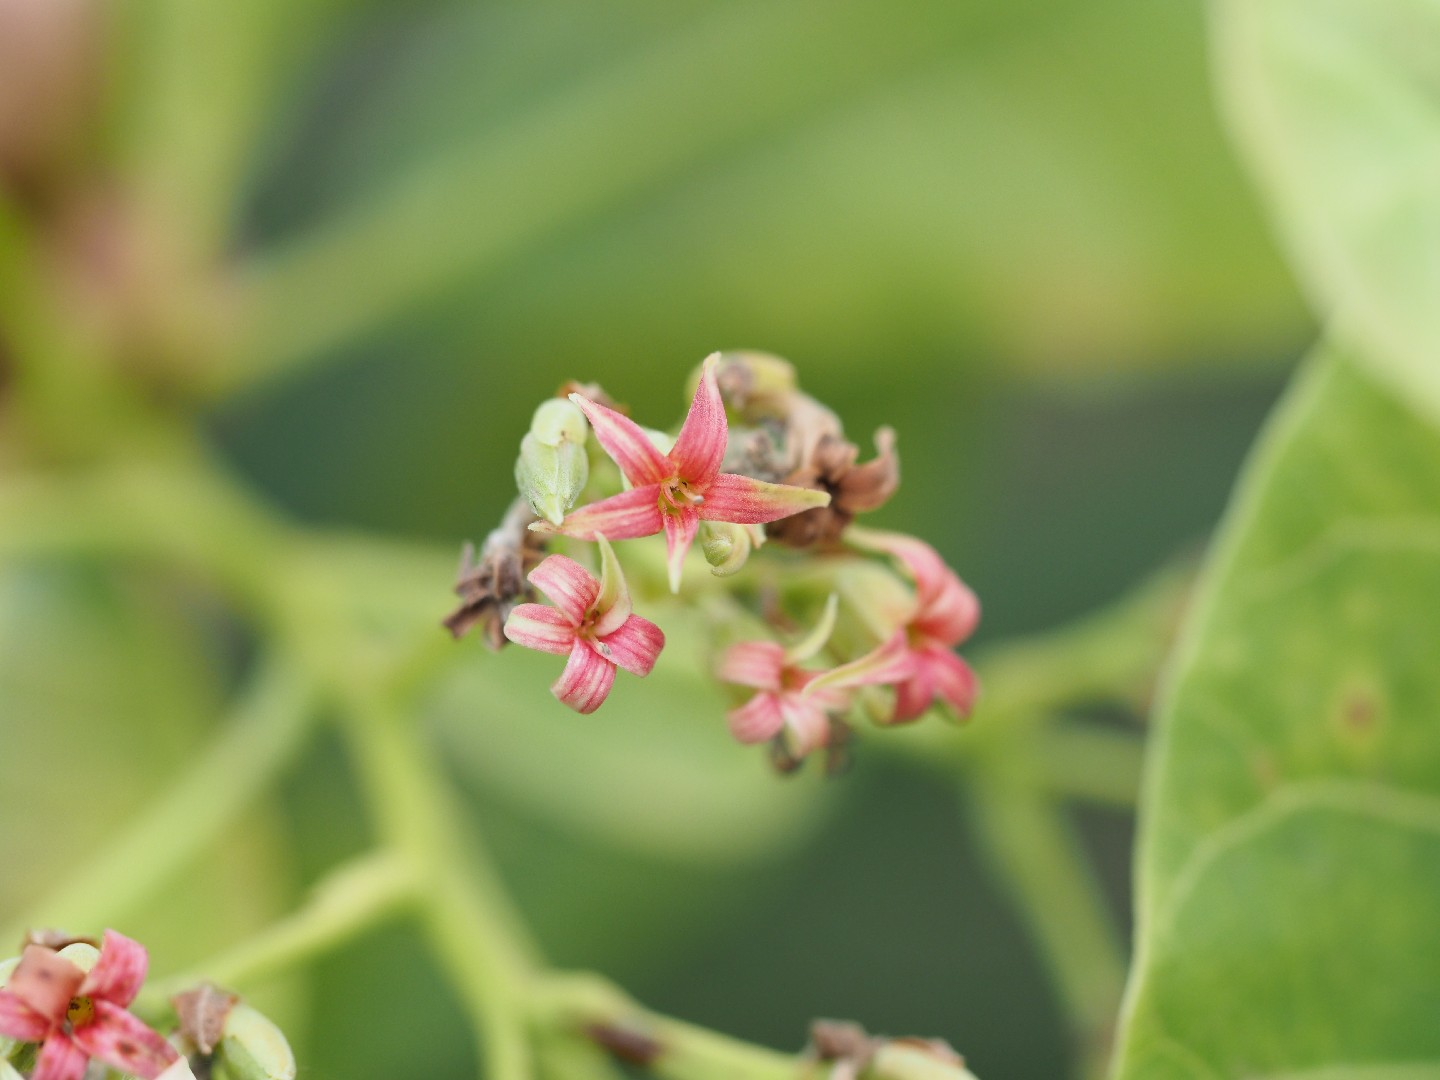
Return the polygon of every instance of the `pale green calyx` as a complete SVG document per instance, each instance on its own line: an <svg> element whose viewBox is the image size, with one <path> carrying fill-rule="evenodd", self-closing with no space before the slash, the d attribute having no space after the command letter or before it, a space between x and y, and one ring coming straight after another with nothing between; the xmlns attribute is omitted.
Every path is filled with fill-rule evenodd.
<svg viewBox="0 0 1440 1080"><path fill-rule="evenodd" d="M702 552L714 575L722 577L734 574L745 564L753 548L759 546L756 535L759 531L756 527L724 522L707 522L702 523L700 533L700 544Z"/></svg>
<svg viewBox="0 0 1440 1080"><path fill-rule="evenodd" d="M212 1076L224 1080L295 1080L296 1062L288 1042L277 1026L265 1016L242 1002L238 1002L231 1008L225 1021L224 1032L213 1063Z"/></svg>
<svg viewBox="0 0 1440 1080"><path fill-rule="evenodd" d="M558 525L579 496L589 478L588 460L585 448L588 426L583 413L570 401L556 398L545 401L535 412L529 432L524 436L515 469L517 487L537 516Z"/></svg>

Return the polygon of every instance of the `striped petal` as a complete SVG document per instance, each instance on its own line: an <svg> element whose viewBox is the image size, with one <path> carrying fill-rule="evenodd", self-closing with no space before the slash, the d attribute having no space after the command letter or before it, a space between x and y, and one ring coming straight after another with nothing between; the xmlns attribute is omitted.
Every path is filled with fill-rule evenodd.
<svg viewBox="0 0 1440 1080"><path fill-rule="evenodd" d="M121 1071L146 1080L154 1080L178 1057L178 1053L164 1038L126 1010L106 1000L94 1001L94 1019L73 1029L72 1038L84 1052Z"/></svg>
<svg viewBox="0 0 1440 1080"><path fill-rule="evenodd" d="M652 484L627 491L587 505L571 512L557 528L543 521L532 524L531 530L543 533L555 532L585 540L595 540L600 534L611 540L629 539L654 535L662 530L662 514L660 508L661 488Z"/></svg>
<svg viewBox="0 0 1440 1080"><path fill-rule="evenodd" d="M717 677L724 682L769 691L780 691L782 672L785 665L785 650L779 643L764 641L747 641L731 645L724 653L717 669Z"/></svg>
<svg viewBox="0 0 1440 1080"><path fill-rule="evenodd" d="M845 689L868 685L880 685L900 683L911 678L915 673L917 661L909 646L905 630L899 630L884 643L855 660L820 674L806 683L805 694L812 694L827 690Z"/></svg>
<svg viewBox="0 0 1440 1080"><path fill-rule="evenodd" d="M731 734L739 741L747 744L763 743L773 738L784 728L784 719L777 694L765 692L756 693L745 705L726 713Z"/></svg>
<svg viewBox="0 0 1440 1080"><path fill-rule="evenodd" d="M31 1080L82 1080L86 1072L88 1061L88 1055L66 1035L57 1031L46 1039L31 1076Z"/></svg>
<svg viewBox="0 0 1440 1080"><path fill-rule="evenodd" d="M557 700L583 714L593 713L603 703L613 685L616 669L615 664L603 658L585 641L577 639L572 647L569 659L561 676L550 688Z"/></svg>
<svg viewBox="0 0 1440 1080"><path fill-rule="evenodd" d="M813 508L829 505L831 496L826 492L789 485L769 483L736 474L722 473L703 491L704 500L698 508L701 519L739 524L764 524Z"/></svg>
<svg viewBox="0 0 1440 1080"><path fill-rule="evenodd" d="M649 674L665 644L664 634L655 624L637 615L631 615L619 629L597 640L595 646L600 654L628 672L642 677Z"/></svg>
<svg viewBox="0 0 1440 1080"><path fill-rule="evenodd" d="M560 555L550 555L530 572L527 580L554 603L556 607L576 625L583 621L596 601L600 591L600 584L585 568L570 558Z"/></svg>
<svg viewBox="0 0 1440 1080"><path fill-rule="evenodd" d="M148 967L148 953L141 944L113 930L106 929L98 960L85 978L79 993L112 1002L122 1008L129 1005L142 987Z"/></svg>
<svg viewBox="0 0 1440 1080"><path fill-rule="evenodd" d="M573 646L576 635L575 627L566 615L556 609L537 604L529 603L515 606L504 625L504 634L510 641L528 648L558 655L567 655Z"/></svg>
<svg viewBox="0 0 1440 1080"><path fill-rule="evenodd" d="M973 670L962 658L947 649L933 647L922 654L920 662L929 666L932 673L935 699L943 703L960 718L967 717L972 710L978 689L978 683Z"/></svg>
<svg viewBox="0 0 1440 1080"><path fill-rule="evenodd" d="M787 749L796 757L803 757L809 753L826 745L830 737L830 723L826 712L816 704L793 694L780 695L780 708L784 719Z"/></svg>
<svg viewBox="0 0 1440 1080"><path fill-rule="evenodd" d="M24 1001L9 991L0 990L0 1036L23 1042L41 1042L51 1028L51 1022L33 1009Z"/></svg>
<svg viewBox="0 0 1440 1080"><path fill-rule="evenodd" d="M667 562L669 582L672 593L678 593L685 556L694 540L699 527L700 515L693 507L684 507L662 515L667 542Z"/></svg>
<svg viewBox="0 0 1440 1080"><path fill-rule="evenodd" d="M933 702L935 690L932 668L927 665L917 665L915 673L911 678L897 685L895 705L890 723L905 723L918 719L928 710Z"/></svg>
<svg viewBox="0 0 1440 1080"><path fill-rule="evenodd" d="M79 967L47 947L31 944L24 949L20 961L6 984L6 991L53 1024L59 1024L64 1018L70 1001L78 992L85 979L85 974Z"/></svg>
<svg viewBox="0 0 1440 1080"><path fill-rule="evenodd" d="M576 394L570 394L570 400L580 407L588 419L600 444L619 467L632 487L653 485L672 476L671 466L638 425L618 412ZM606 533L614 538L621 538L616 533Z"/></svg>
<svg viewBox="0 0 1440 1080"><path fill-rule="evenodd" d="M687 417L678 435L670 456L676 473L694 487L702 491L718 476L728 441L728 428L723 401L717 383L715 371L720 355L715 352L704 361L700 380Z"/></svg>

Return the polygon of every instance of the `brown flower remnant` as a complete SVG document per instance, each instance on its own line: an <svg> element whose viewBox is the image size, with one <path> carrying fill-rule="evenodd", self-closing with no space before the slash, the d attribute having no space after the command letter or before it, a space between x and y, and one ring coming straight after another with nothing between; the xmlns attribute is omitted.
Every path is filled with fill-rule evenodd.
<svg viewBox="0 0 1440 1080"><path fill-rule="evenodd" d="M812 1060L833 1066L828 1075L829 1080L857 1080L876 1059L891 1053L894 1048L932 1060L933 1064L953 1069L956 1077L969 1077L964 1070L964 1059L944 1040L912 1037L896 1038L869 1035L861 1025L846 1021L816 1020L811 1026L811 1041L806 1055Z"/></svg>
<svg viewBox="0 0 1440 1080"><path fill-rule="evenodd" d="M857 514L877 509L890 499L899 486L899 460L895 448L895 432L885 426L875 433L876 457L863 465L858 464L859 448L834 433L822 435L803 464L783 479L785 483L824 491L831 495L831 503L767 525L767 538L792 547L804 548L835 543Z"/></svg>
<svg viewBox="0 0 1440 1080"><path fill-rule="evenodd" d="M181 1036L207 1057L213 1055L224 1034L226 1021L231 1011L239 1001L238 996L208 983L203 983L193 989L172 996L170 1000L177 1016Z"/></svg>
<svg viewBox="0 0 1440 1080"><path fill-rule="evenodd" d="M454 592L461 600L461 605L442 622L457 640L478 625L481 629L483 642L493 651L498 651L507 643L503 627L512 609L521 602L534 597L525 577L541 560L544 554L544 539L527 527L537 519L524 499L517 499L508 510L502 523L486 537L477 558L472 544L465 546Z"/></svg>

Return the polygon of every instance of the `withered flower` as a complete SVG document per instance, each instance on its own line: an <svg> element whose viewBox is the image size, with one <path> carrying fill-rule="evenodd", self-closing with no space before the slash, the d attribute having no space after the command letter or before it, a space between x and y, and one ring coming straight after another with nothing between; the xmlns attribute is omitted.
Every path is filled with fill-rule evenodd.
<svg viewBox="0 0 1440 1080"><path fill-rule="evenodd" d="M766 528L767 538L795 548L807 548L835 543L857 514L877 509L890 499L899 486L899 460L895 448L895 432L884 426L875 433L877 456L864 464L857 464L860 449L840 436L826 433L817 441L807 460L783 480L787 484L825 491L832 497L829 505L809 510L769 524Z"/></svg>
<svg viewBox="0 0 1440 1080"><path fill-rule="evenodd" d="M536 517L524 499L517 499L511 506L501 524L487 536L477 558L472 544L466 544L454 592L461 600L461 605L442 622L457 640L479 625L483 641L492 651L499 651L507 642L504 632L505 621L516 605L534 596L525 576L539 564L545 553L543 537L527 528Z"/></svg>

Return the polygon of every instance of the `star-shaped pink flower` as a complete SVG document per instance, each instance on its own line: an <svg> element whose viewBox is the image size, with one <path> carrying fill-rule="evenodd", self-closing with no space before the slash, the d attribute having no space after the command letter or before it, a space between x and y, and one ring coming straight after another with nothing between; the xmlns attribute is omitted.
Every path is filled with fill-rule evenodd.
<svg viewBox="0 0 1440 1080"><path fill-rule="evenodd" d="M179 1057L166 1040L126 1010L144 982L149 960L144 946L112 930L106 930L97 962L88 973L57 952L37 943L27 946L0 996L0 1034L25 1042L43 1043L30 1080L81 1080L92 1057L118 1070L148 1080L153 1080Z"/></svg>
<svg viewBox="0 0 1440 1080"><path fill-rule="evenodd" d="M619 467L632 489L572 511L557 527L541 521L530 527L543 532L555 531L586 540L602 534L611 539L640 538L664 531L667 537L669 578L672 591L678 591L682 563L702 520L746 525L768 523L830 502L829 493L788 485L768 483L744 476L719 472L728 441L728 425L715 374L718 353L706 359L690 410L669 454L662 454L637 424L617 412L574 393L570 398L584 411L601 445Z"/></svg>
<svg viewBox="0 0 1440 1080"><path fill-rule="evenodd" d="M666 641L660 628L632 612L631 600L619 563L604 536L596 536L602 556L602 578L598 580L575 561L561 555L550 555L528 575L528 580L555 604L553 608L531 602L514 607L503 628L508 640L529 648L569 657L565 669L550 689L557 699L581 713L591 713L600 707L612 688L617 666L642 677L650 673Z"/></svg>
<svg viewBox="0 0 1440 1080"><path fill-rule="evenodd" d="M952 650L972 634L980 619L980 603L971 589L950 569L930 545L904 534L852 528L845 538L856 547L896 557L916 584L915 604L904 625L896 633L896 643L902 643L915 663L912 675L897 685L893 724L915 720L938 701L961 717L968 716L977 694L977 680L971 667Z"/></svg>
<svg viewBox="0 0 1440 1080"><path fill-rule="evenodd" d="M913 675L914 663L904 646L890 641L855 661L827 671L801 667L824 647L834 627L837 605L833 594L820 622L808 637L788 649L773 641L744 641L728 647L716 672L721 681L753 688L757 691L746 704L726 714L732 735L743 744L765 742L784 732L786 749L797 759L826 745L831 734L830 716L842 713L850 706L849 690L857 686L896 683Z"/></svg>

